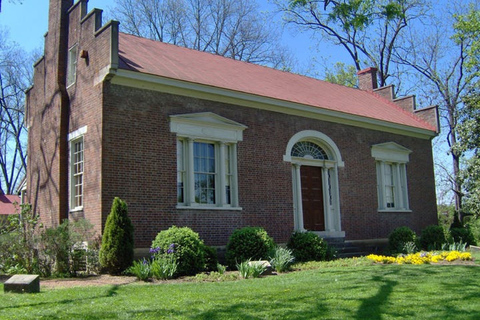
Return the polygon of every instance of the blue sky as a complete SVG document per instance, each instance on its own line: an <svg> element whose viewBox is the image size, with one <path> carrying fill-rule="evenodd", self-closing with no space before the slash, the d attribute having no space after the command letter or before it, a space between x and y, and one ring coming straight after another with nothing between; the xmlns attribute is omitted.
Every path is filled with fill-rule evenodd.
<svg viewBox="0 0 480 320"><path fill-rule="evenodd" d="M22 4L16 3L10 3L9 0L2 0L2 11L0 14L0 26L9 30L10 39L20 44L25 50L30 51L37 48L43 48L43 37L48 28L47 24L49 0L21 0ZM296 72L306 72L310 65L312 60L318 53L316 49L319 41L312 41L307 35L297 34L288 29L283 29L281 22L281 18L278 14L276 18L279 30L283 31L283 45L287 46L292 53L297 63ZM95 8L99 8L104 10L104 16L111 16L110 11L115 6L115 0L90 0L88 3L88 10ZM317 60L338 58L338 54L342 55L341 50L327 47L322 43L322 58ZM262 11L269 11L273 10L272 5L266 0L257 0L260 6Z"/></svg>

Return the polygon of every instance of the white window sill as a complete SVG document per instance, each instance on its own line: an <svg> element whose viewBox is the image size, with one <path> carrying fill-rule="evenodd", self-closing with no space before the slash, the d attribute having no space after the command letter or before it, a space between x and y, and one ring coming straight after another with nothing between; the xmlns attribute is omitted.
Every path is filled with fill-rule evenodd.
<svg viewBox="0 0 480 320"><path fill-rule="evenodd" d="M378 209L378 212L381 213L412 213L412 210L408 209Z"/></svg>
<svg viewBox="0 0 480 320"><path fill-rule="evenodd" d="M190 206L178 205L177 204L176 209L187 210L214 210L219 211L217 210L228 211L240 211L244 209L241 207L229 207L209 206Z"/></svg>
<svg viewBox="0 0 480 320"><path fill-rule="evenodd" d="M71 211L68 212L73 213L83 211L83 205L82 207L77 207L69 210Z"/></svg>

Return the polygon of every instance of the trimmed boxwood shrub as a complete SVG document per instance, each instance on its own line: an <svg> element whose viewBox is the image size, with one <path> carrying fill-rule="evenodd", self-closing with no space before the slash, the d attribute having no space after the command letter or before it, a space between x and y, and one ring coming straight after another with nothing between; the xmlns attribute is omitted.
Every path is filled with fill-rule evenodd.
<svg viewBox="0 0 480 320"><path fill-rule="evenodd" d="M270 251L274 249L275 245L273 240L262 227L245 227L240 229L235 230L230 237L227 245L225 257L227 265L233 269L237 266L236 265L249 259L254 260L267 259Z"/></svg>
<svg viewBox="0 0 480 320"><path fill-rule="evenodd" d="M403 253L405 244L410 242L411 243L416 243L416 235L414 231L408 227L404 226L403 227L399 227L393 230L390 234L388 240L389 240L388 249L392 254L399 253Z"/></svg>
<svg viewBox="0 0 480 320"><path fill-rule="evenodd" d="M421 249L426 250L437 250L441 249L443 244L446 243L446 240L443 228L438 225L431 225L423 229L421 233L421 238L420 236L419 242Z"/></svg>
<svg viewBox="0 0 480 320"><path fill-rule="evenodd" d="M468 246L472 245L476 245L477 243L473 233L469 227L463 227L461 228L451 228L450 230L450 234L451 236L453 241L457 243L460 242L464 243Z"/></svg>
<svg viewBox="0 0 480 320"><path fill-rule="evenodd" d="M322 261L327 260L328 256L329 248L327 242L314 233L312 232L294 232L290 238L287 244L287 249L291 249L296 262L315 261Z"/></svg>
<svg viewBox="0 0 480 320"><path fill-rule="evenodd" d="M204 248L205 252L205 271L215 271L217 270L218 260L217 250L214 248L209 246L205 246Z"/></svg>
<svg viewBox="0 0 480 320"><path fill-rule="evenodd" d="M111 211L107 218L104 232L102 238L102 242L99 254L99 261L102 268L110 274L119 274L121 273L132 265L134 256L134 242L133 225L128 215L126 202L117 197L114 198Z"/></svg>
<svg viewBox="0 0 480 320"><path fill-rule="evenodd" d="M152 251L156 251L156 255L173 255L178 265L175 276L194 275L205 270L205 246L198 234L188 227L181 227L171 226L168 230L164 230L158 233L152 244Z"/></svg>

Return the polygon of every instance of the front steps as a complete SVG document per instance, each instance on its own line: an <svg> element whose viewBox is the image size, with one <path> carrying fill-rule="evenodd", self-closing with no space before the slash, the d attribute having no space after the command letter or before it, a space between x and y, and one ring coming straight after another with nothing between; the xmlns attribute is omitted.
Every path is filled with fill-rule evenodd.
<svg viewBox="0 0 480 320"><path fill-rule="evenodd" d="M324 238L327 243L337 251L337 258L346 258L366 256L370 254L380 254L384 252L386 248L388 243L387 239L363 240L347 241L343 238Z"/></svg>

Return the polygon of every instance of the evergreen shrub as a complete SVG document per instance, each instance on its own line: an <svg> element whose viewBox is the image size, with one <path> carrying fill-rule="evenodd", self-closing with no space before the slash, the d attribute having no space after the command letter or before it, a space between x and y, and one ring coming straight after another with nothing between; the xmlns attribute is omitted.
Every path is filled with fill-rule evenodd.
<svg viewBox="0 0 480 320"><path fill-rule="evenodd" d="M421 236L419 240L420 248L424 250L428 250L428 251L441 249L443 244L446 243L446 239L443 228L438 225L430 225L421 231Z"/></svg>
<svg viewBox="0 0 480 320"><path fill-rule="evenodd" d="M402 226L395 229L390 233L388 240L388 249L392 254L401 253L405 253L404 250L406 244L410 242L416 243L416 235L414 231L410 228L406 226Z"/></svg>
<svg viewBox="0 0 480 320"><path fill-rule="evenodd" d="M228 266L233 269L240 263L250 259L251 260L256 260L267 259L270 252L274 249L275 245L273 240L262 227L245 227L240 229L235 230L230 237L226 247L225 259Z"/></svg>
<svg viewBox="0 0 480 320"><path fill-rule="evenodd" d="M173 255L177 264L176 276L194 275L205 270L205 265L206 247L198 234L188 227L181 227L171 226L168 230L164 230L158 233L152 244L152 250L157 252L154 254L158 257L169 255Z"/></svg>
<svg viewBox="0 0 480 320"><path fill-rule="evenodd" d="M471 229L467 226L468 227L455 228L451 228L450 231L450 235L453 241L453 242L457 243L461 242L467 245L468 246L472 245L476 245L477 243L473 233Z"/></svg>
<svg viewBox="0 0 480 320"><path fill-rule="evenodd" d="M109 274L120 274L132 265L134 256L134 241L133 224L128 216L127 203L117 197L114 198L110 214L108 215L102 239L102 242L99 254L99 261L102 268Z"/></svg>
<svg viewBox="0 0 480 320"><path fill-rule="evenodd" d="M290 238L287 244L287 248L291 250L296 262L317 261L323 261L327 260L329 251L330 253L329 247L326 241L317 235L312 232L294 232Z"/></svg>

